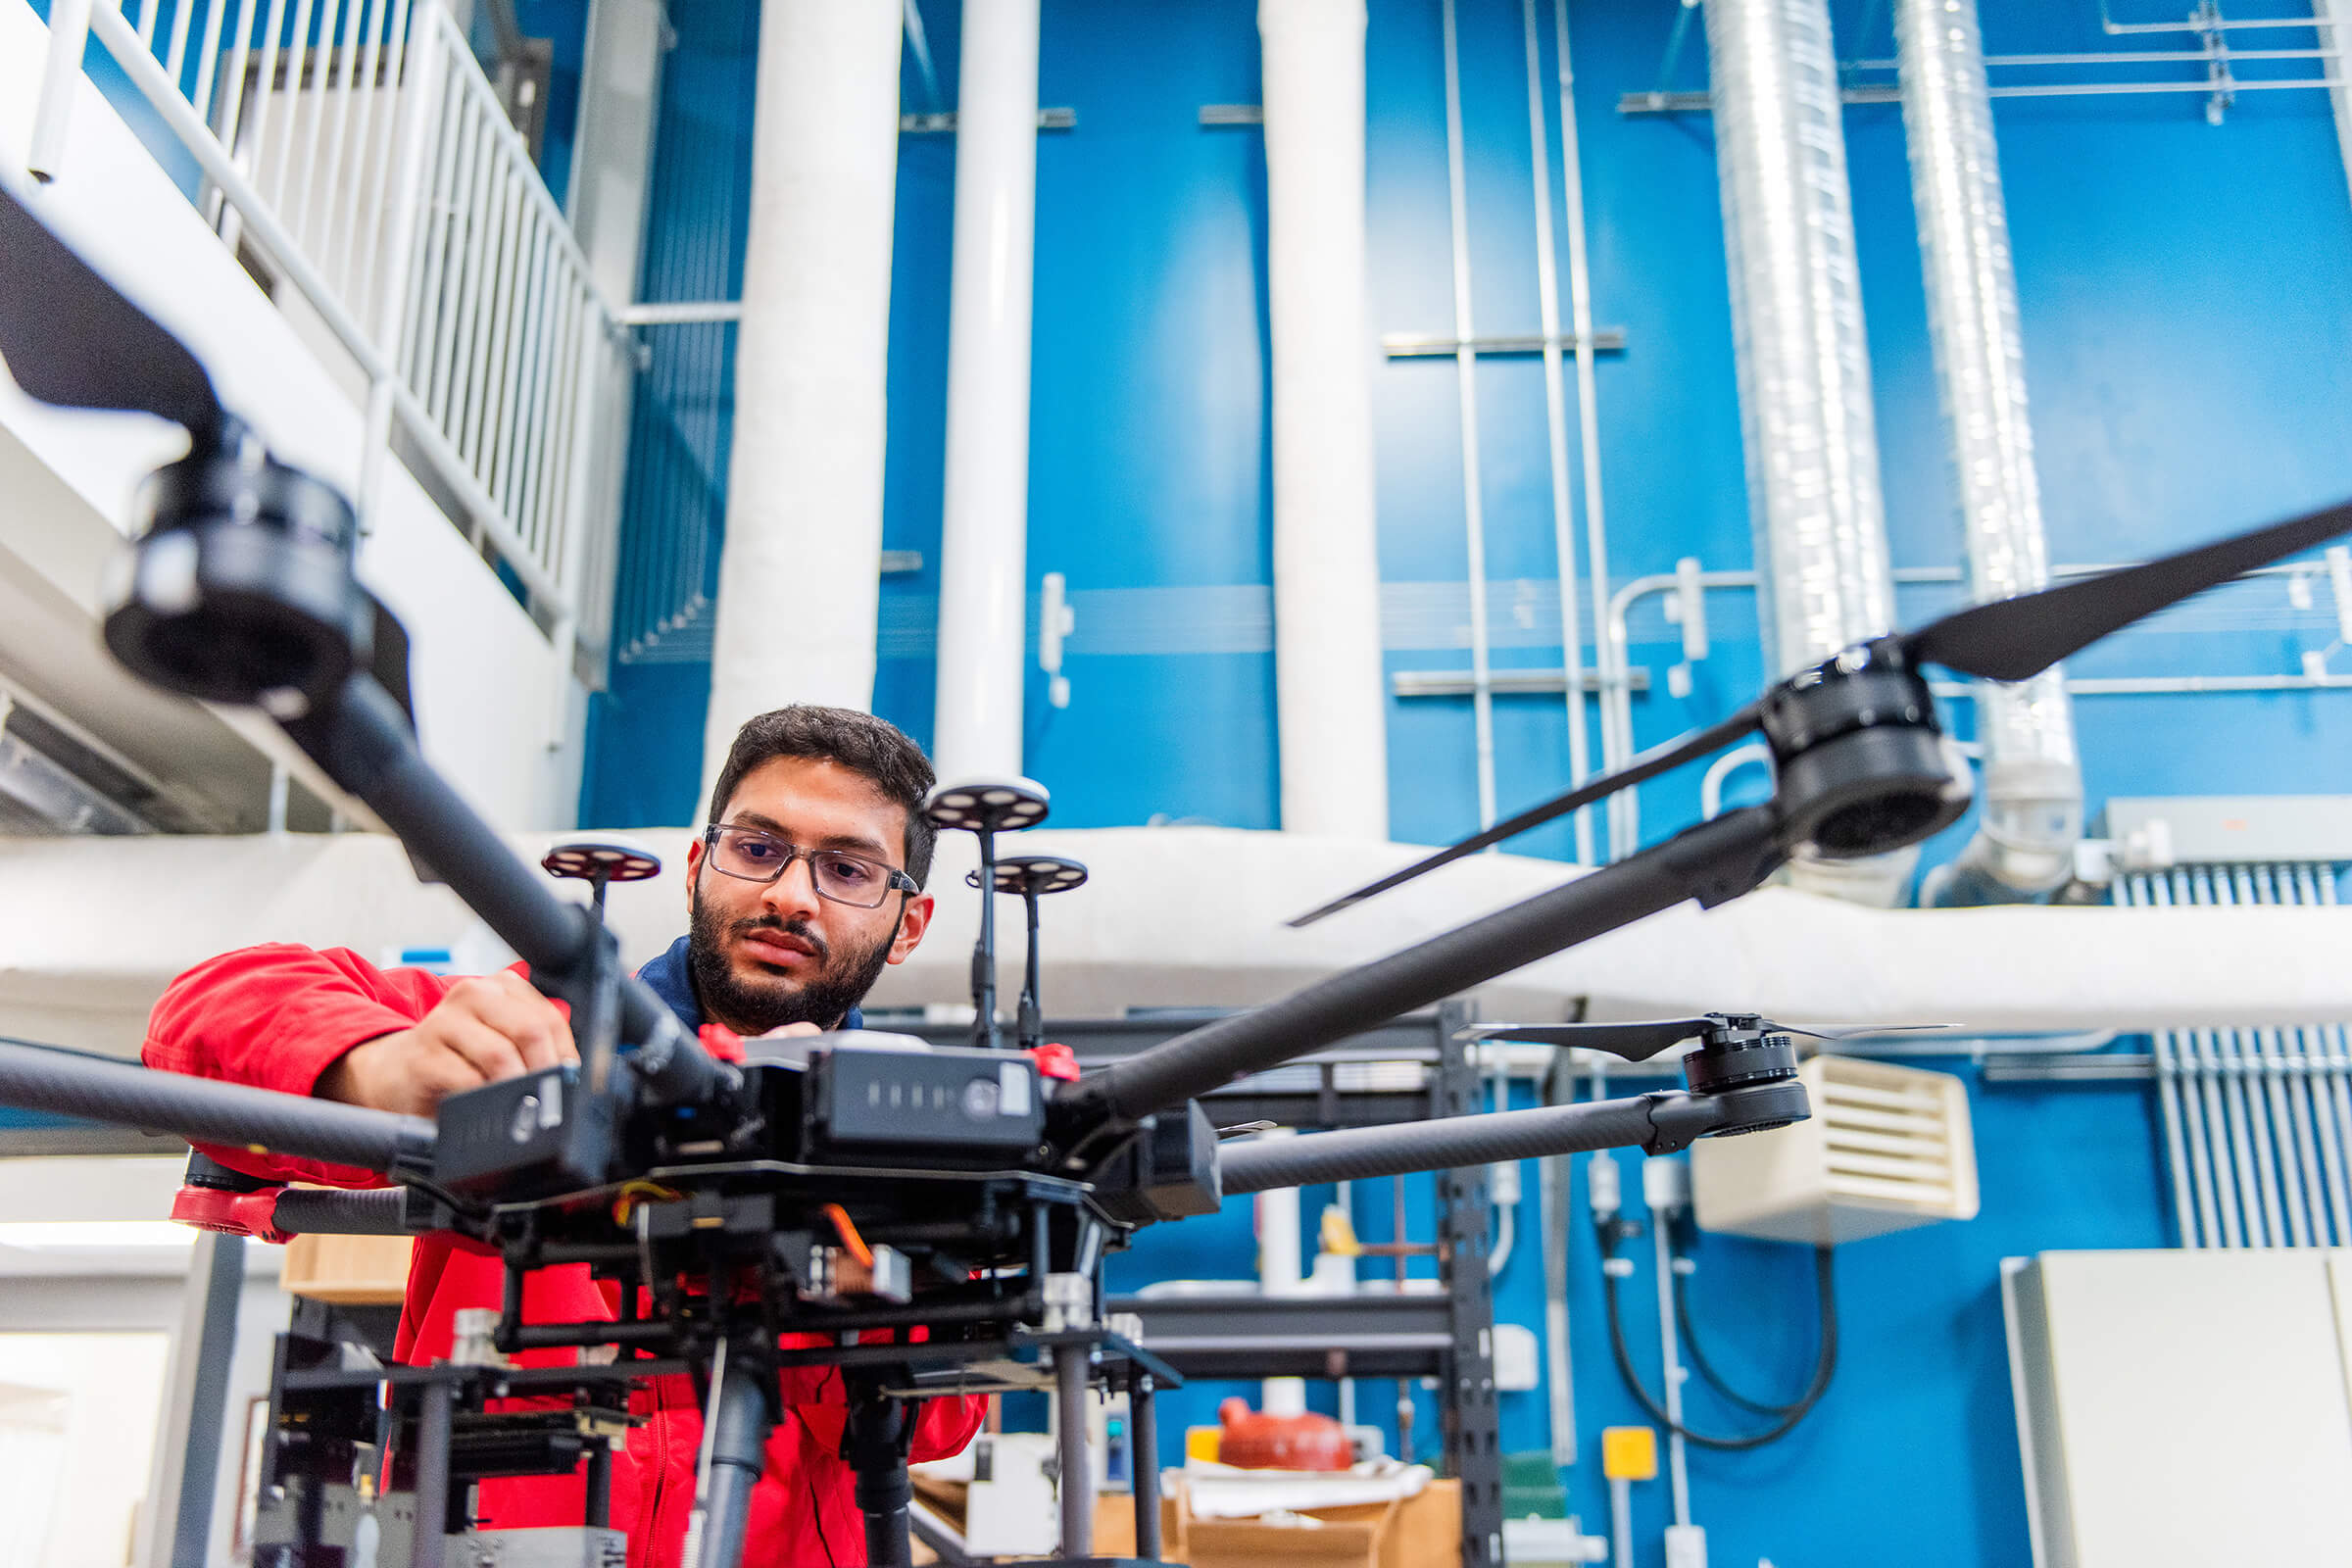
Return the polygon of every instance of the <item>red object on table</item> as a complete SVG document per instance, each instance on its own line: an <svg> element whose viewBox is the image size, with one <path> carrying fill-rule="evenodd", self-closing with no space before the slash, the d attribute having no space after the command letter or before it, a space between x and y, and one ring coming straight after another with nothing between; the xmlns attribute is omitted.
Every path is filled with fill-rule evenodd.
<svg viewBox="0 0 2352 1568"><path fill-rule="evenodd" d="M1222 1463L1240 1467L1320 1471L1348 1470L1352 1464L1352 1447L1345 1429L1333 1418L1310 1412L1290 1416L1271 1415L1251 1409L1245 1399L1235 1396L1221 1402L1218 1414L1223 1429L1217 1458Z"/></svg>

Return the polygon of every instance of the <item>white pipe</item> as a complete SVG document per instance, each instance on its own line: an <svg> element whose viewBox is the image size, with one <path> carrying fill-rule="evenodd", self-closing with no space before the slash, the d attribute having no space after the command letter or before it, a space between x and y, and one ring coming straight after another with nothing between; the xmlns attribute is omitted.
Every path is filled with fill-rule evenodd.
<svg viewBox="0 0 2352 1568"><path fill-rule="evenodd" d="M1731 774L1745 765L1761 764L1770 772L1772 760L1770 748L1762 743L1739 748L1717 759L1707 769L1702 779L1701 794L1702 818L1710 820L1720 813L1724 785Z"/></svg>
<svg viewBox="0 0 2352 1568"><path fill-rule="evenodd" d="M47 57L27 151L26 171L42 183L53 179L63 165L74 99L82 81L82 63L90 27L91 0L52 0Z"/></svg>
<svg viewBox="0 0 2352 1568"><path fill-rule="evenodd" d="M1479 826L1490 827L1497 816L1488 618L1480 432L1476 398L1477 365L1473 312L1455 0L1443 0L1442 18L1455 349L1470 618L1470 648Z"/></svg>
<svg viewBox="0 0 2352 1568"><path fill-rule="evenodd" d="M1488 1261L1490 1278L1499 1278L1515 1247L1515 1218L1517 1203L1513 1201L1496 1203L1497 1218L1494 1239Z"/></svg>
<svg viewBox="0 0 2352 1568"><path fill-rule="evenodd" d="M1678 1331L1673 1312L1674 1265L1670 1235L1671 1210L1653 1206L1651 1220L1663 1377L1663 1400L1670 1422L1667 1440L1672 1515L1675 1527L1690 1527L1690 1519L1686 1441L1682 1434L1684 1370L1681 1364Z"/></svg>
<svg viewBox="0 0 2352 1568"><path fill-rule="evenodd" d="M2352 81L2340 67L2322 67L2332 78L2328 91L2339 144L2339 157L2345 171L2348 182L2352 182ZM2323 48L2341 56L2352 49L2352 0L2313 0L2313 14L2327 23L2319 31L2319 41Z"/></svg>
<svg viewBox="0 0 2352 1568"><path fill-rule="evenodd" d="M1592 293L1581 171L1581 149L1576 117L1567 0L1554 0L1554 30L1562 150L1561 174L1570 286L1570 325L1577 344L1576 370L1587 563L1595 620L1595 658L1600 677L1599 720L1603 769L1622 765L1632 755L1626 665L1600 634L1611 591L1602 494L1592 339ZM1631 815L1636 793L1627 790L1609 801L1610 858L1631 852L1636 828ZM1626 819L1620 848L1619 818Z"/></svg>
<svg viewBox="0 0 2352 1568"><path fill-rule="evenodd" d="M1895 9L1902 102L1936 368L1973 594L1982 601L2011 598L2048 586L2049 568L2030 424L2016 285L1976 0L1900 0ZM1931 879L1926 902L1963 904L2021 901L2045 896L2067 882L2082 828L2083 801L2072 711L2062 670L2054 667L2017 685L1979 684L1977 715L1984 757L1980 827L1957 860Z"/></svg>
<svg viewBox="0 0 2352 1568"><path fill-rule="evenodd" d="M2352 1185L2348 1185L2345 1166L2346 1145L2335 1116L2326 1063L2326 1042L2321 1031L2299 1027L2292 1032L2299 1090L2307 1099L2324 1170L2331 1222L2332 1246L2352 1246ZM2278 903L2288 905L2316 904L2311 865L2277 867ZM2266 881L2274 874L2265 867Z"/></svg>
<svg viewBox="0 0 2352 1568"><path fill-rule="evenodd" d="M1496 1228L1487 1261L1490 1279L1500 1279L1515 1247L1517 1209L1522 1198L1521 1168L1518 1160L1495 1162L1489 1167L1489 1197L1496 1212ZM1510 1076L1506 1052L1497 1049L1492 1053L1493 1059L1485 1064L1491 1089L1492 1108L1498 1112L1510 1109Z"/></svg>
<svg viewBox="0 0 2352 1568"><path fill-rule="evenodd" d="M957 113L937 694L933 755L943 777L1018 776L1022 768L1028 468L1039 29L1039 0L967 0L963 15Z"/></svg>
<svg viewBox="0 0 2352 1568"><path fill-rule="evenodd" d="M1590 771L1576 549L1572 524L1563 376L1560 348L1556 254L1553 241L1546 116L1541 82L1537 0L1522 0L1524 45L1530 122L1532 177L1552 514L1562 622L1563 679L1571 786L1584 784ZM1578 864L1592 864L1592 811L1588 807L1573 813L1573 833ZM1581 360L1585 348L1580 338L1575 347ZM1563 97L1564 114L1574 112Z"/></svg>
<svg viewBox="0 0 2352 1568"><path fill-rule="evenodd" d="M2192 1094L2182 1083L2173 1033L2162 1029L2151 1034L2176 1216L2182 1247L2194 1249L2209 1245L2213 1229L2209 1175L2203 1161L2202 1125ZM2127 907L2147 903L2144 875L2119 877L2115 884L2116 903ZM2191 1148L2197 1151L2192 1195Z"/></svg>
<svg viewBox="0 0 2352 1568"><path fill-rule="evenodd" d="M2337 1146L2352 1158L2352 1060L2348 1060L2347 1031L2338 1023L2317 1032L2323 1056L2327 1061L2325 1102L2328 1107L2329 1124L2345 1142ZM2338 903L2333 866L2305 863L2295 867L2294 877L2299 905L2331 906ZM2352 1246L2352 1200L2344 1206L2345 1225L2338 1242Z"/></svg>
<svg viewBox="0 0 2352 1568"><path fill-rule="evenodd" d="M1301 1295L1303 1288L1299 1189L1288 1188L1259 1193L1254 1200L1258 1247L1258 1268L1261 1293L1269 1297ZM1295 1416L1305 1413L1305 1383L1300 1378L1271 1378L1263 1380L1260 1403L1268 1415ZM1297 1137L1296 1129L1274 1129L1260 1136L1267 1138Z"/></svg>
<svg viewBox="0 0 2352 1568"><path fill-rule="evenodd" d="M1272 410L1273 559L1281 826L1288 830L1382 841L1389 836L1388 778L1370 411L1371 335L1366 320L1364 37L1363 0L1262 0L1258 10L1267 182Z"/></svg>
<svg viewBox="0 0 2352 1568"><path fill-rule="evenodd" d="M2287 1169L2294 1199L2290 1215L2298 1233L2298 1245L2328 1245L2328 1225L2325 1187L2316 1141L2309 1081L2293 1071L2285 1031L2258 1031L2272 1089L2273 1111L2282 1144L2291 1146L2296 1160ZM2240 903L2278 904L2278 900L2268 865L2258 868L2241 866L2234 871Z"/></svg>
<svg viewBox="0 0 2352 1568"><path fill-rule="evenodd" d="M705 787L713 780L740 724L751 716L795 701L862 709L871 703L878 607L885 419L884 388L897 157L901 10L895 0L765 0L761 15L751 197L736 361L736 411L706 733Z"/></svg>
<svg viewBox="0 0 2352 1568"><path fill-rule="evenodd" d="M660 0L590 0L581 75L582 103L565 208L606 298L624 302L635 298L642 253L667 23Z"/></svg>

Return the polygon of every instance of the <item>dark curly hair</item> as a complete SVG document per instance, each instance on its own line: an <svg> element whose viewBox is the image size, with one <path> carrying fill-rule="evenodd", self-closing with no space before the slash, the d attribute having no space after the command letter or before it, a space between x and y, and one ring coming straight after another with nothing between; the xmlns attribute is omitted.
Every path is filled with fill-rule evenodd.
<svg viewBox="0 0 2352 1568"><path fill-rule="evenodd" d="M927 882L938 830L923 811L925 797L935 781L934 769L917 745L895 725L868 713L846 709L795 704L755 716L740 727L714 785L707 820L717 823L745 775L778 757L828 760L870 781L885 798L905 808L905 868L919 886Z"/></svg>

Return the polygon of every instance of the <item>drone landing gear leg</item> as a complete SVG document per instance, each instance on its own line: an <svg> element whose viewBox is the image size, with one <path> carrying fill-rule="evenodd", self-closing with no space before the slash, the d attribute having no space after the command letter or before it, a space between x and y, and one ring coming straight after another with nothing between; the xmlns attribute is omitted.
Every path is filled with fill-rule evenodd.
<svg viewBox="0 0 2352 1568"><path fill-rule="evenodd" d="M1161 1554L1158 1457L1153 1404L1154 1379L1148 1373L1137 1371L1129 1389L1129 1423L1133 1472L1132 1493L1135 1511L1134 1529L1137 1558L1157 1562Z"/></svg>
<svg viewBox="0 0 2352 1568"><path fill-rule="evenodd" d="M865 1520L867 1561L874 1568L906 1568L911 1562L909 1507L913 1496L907 1467L916 1407L913 1401L885 1395L881 1381L858 1377L849 1381L850 1411L844 1429L844 1455L855 1475L854 1496Z"/></svg>
<svg viewBox="0 0 2352 1568"><path fill-rule="evenodd" d="M450 1455L453 1428L452 1387L444 1382L425 1382L420 1391L416 1432L413 1568L442 1568L446 1555L450 1493Z"/></svg>
<svg viewBox="0 0 2352 1568"><path fill-rule="evenodd" d="M1093 1556L1093 1532L1096 1492L1088 1444L1089 1433L1087 1400L1092 1371L1089 1350L1085 1346L1062 1345L1054 1348L1057 1458L1061 1528L1060 1558L1081 1559Z"/></svg>
<svg viewBox="0 0 2352 1568"><path fill-rule="evenodd" d="M750 1359L729 1358L722 1339L714 1365L707 1411L696 1501L682 1560L687 1568L737 1568L741 1556L752 1492L763 1469L765 1445L773 1424L774 1374Z"/></svg>
<svg viewBox="0 0 2352 1568"><path fill-rule="evenodd" d="M584 1524L593 1527L606 1527L610 1525L612 1461L612 1443L617 1439L596 1443L588 1457L585 1476Z"/></svg>

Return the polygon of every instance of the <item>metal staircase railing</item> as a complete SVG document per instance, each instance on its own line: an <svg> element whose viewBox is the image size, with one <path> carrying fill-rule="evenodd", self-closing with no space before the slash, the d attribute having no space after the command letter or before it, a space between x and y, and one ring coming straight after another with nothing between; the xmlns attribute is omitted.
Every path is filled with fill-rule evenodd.
<svg viewBox="0 0 2352 1568"><path fill-rule="evenodd" d="M97 38L201 171L199 209L266 288L298 293L366 379L367 436L359 499L364 527L377 514L386 458L401 459L508 580L564 658L607 644L620 476L636 343L593 284L585 256L442 0L53 0L53 42L30 162L44 175L64 157L62 112L83 53L77 29Z"/></svg>

